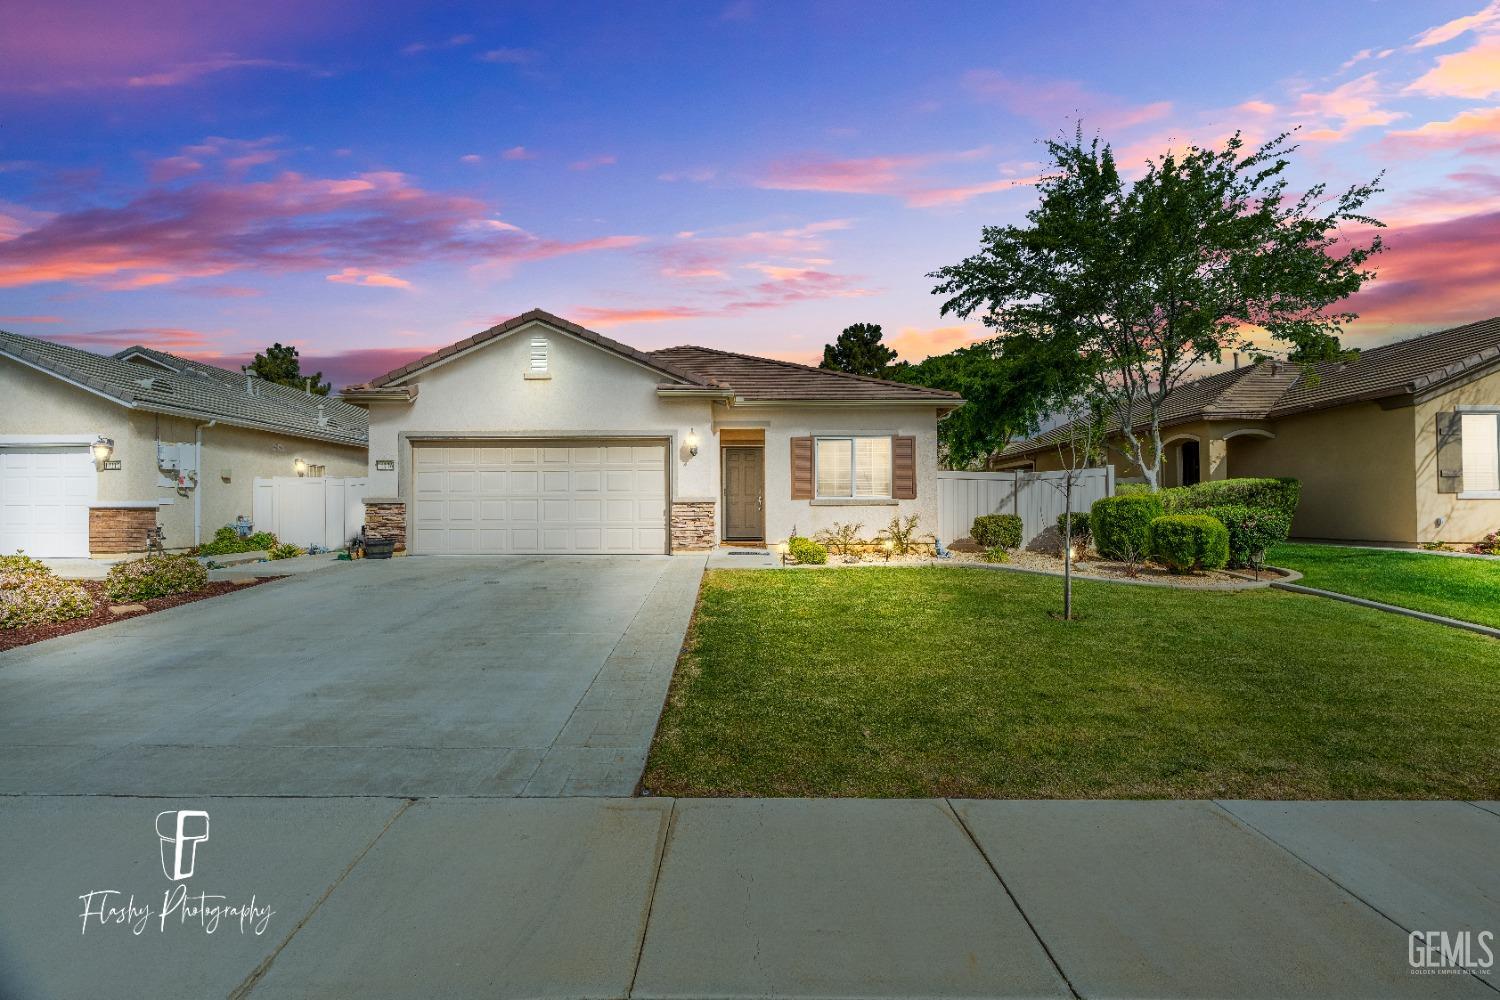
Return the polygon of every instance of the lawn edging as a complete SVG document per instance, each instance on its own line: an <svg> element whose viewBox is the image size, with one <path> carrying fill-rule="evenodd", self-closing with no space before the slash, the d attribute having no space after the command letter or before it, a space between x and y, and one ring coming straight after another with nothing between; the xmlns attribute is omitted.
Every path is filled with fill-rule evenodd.
<svg viewBox="0 0 1500 1000"><path fill-rule="evenodd" d="M1500 630L1476 623L1332 591L1299 585L1289 581L1277 581L1269 584L1273 588L1293 593L1328 598L1364 607L1476 633L1500 640Z"/></svg>
<svg viewBox="0 0 1500 1000"><path fill-rule="evenodd" d="M1207 591L1230 592L1269 588L1302 579L1302 574L1296 571L1277 567L1266 568L1285 575L1272 579L1258 580L1246 579L1241 583L1176 584L1168 581L1099 576L1076 571L1072 573L1072 579L1112 584L1154 587L1182 591ZM934 560L928 565L958 567L982 570L1023 573L1062 579L1064 572L994 563L948 560Z"/></svg>

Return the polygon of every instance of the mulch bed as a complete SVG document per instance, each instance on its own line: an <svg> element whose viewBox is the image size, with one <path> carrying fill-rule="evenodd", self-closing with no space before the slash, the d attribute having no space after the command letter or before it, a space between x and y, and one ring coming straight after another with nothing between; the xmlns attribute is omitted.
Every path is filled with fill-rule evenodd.
<svg viewBox="0 0 1500 1000"><path fill-rule="evenodd" d="M95 580L76 581L89 590L96 608L93 614L63 622L28 628L0 630L0 651L28 645L57 637L187 604L260 585L283 577L265 577L242 583L227 581L210 582L204 589L155 598L140 602L146 610L114 614L108 609L113 602L105 595L103 582Z"/></svg>

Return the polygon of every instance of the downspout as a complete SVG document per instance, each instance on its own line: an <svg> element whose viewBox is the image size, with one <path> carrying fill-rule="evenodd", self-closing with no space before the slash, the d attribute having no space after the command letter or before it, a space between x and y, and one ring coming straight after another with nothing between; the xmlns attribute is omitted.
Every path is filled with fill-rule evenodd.
<svg viewBox="0 0 1500 1000"><path fill-rule="evenodd" d="M201 545L202 495L202 490L205 479L204 474L202 456L203 430L216 426L217 421L213 420L205 424L198 424L195 431L195 480L193 493L194 497L194 547Z"/></svg>

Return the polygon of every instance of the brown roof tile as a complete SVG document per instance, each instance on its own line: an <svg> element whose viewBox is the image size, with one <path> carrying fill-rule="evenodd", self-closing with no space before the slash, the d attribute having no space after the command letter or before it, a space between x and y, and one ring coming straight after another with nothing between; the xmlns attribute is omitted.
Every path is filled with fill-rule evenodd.
<svg viewBox="0 0 1500 1000"><path fill-rule="evenodd" d="M763 401L840 400L929 401L937 404L958 405L963 401L958 394L920 386L817 368L790 362L686 345L649 352L652 356L692 373L706 383L727 386L741 399Z"/></svg>

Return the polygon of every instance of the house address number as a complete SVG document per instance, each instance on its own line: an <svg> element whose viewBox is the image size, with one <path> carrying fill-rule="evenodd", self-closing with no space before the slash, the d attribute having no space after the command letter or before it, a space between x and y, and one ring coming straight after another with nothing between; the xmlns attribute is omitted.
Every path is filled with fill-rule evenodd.
<svg viewBox="0 0 1500 1000"><path fill-rule="evenodd" d="M118 471L122 469L121 460L105 460L102 465L103 471Z"/></svg>
<svg viewBox="0 0 1500 1000"><path fill-rule="evenodd" d="M394 471L395 467L394 459L376 459L376 471Z"/></svg>

